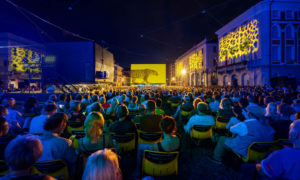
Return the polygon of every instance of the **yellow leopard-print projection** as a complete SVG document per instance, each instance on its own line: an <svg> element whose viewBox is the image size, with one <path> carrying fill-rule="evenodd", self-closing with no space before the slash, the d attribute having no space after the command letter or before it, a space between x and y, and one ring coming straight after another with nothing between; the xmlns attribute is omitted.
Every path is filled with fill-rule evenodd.
<svg viewBox="0 0 300 180"><path fill-rule="evenodd" d="M202 68L202 62L203 60L202 51L198 51L197 53L192 54L189 58L189 63L190 71L192 71L197 70Z"/></svg>
<svg viewBox="0 0 300 180"><path fill-rule="evenodd" d="M41 72L41 68L42 58L46 57L45 56L44 54L28 49L16 47L17 48L11 48L10 55L10 64L11 70L14 70L18 72L24 72L30 69L32 73L37 73Z"/></svg>
<svg viewBox="0 0 300 180"><path fill-rule="evenodd" d="M250 21L245 25L239 27L234 31L229 33L225 36L219 39L219 62L223 62L230 59L240 57L243 55L247 55L251 53L257 52L259 47L259 33L258 20L255 19Z"/></svg>
<svg viewBox="0 0 300 180"><path fill-rule="evenodd" d="M154 83L152 84L161 83L166 83L166 64L131 64L131 83L138 84L149 84Z"/></svg>

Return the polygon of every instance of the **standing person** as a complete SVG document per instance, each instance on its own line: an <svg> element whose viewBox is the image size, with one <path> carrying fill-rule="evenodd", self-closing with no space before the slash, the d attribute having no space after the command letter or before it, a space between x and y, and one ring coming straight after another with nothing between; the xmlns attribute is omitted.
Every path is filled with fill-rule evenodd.
<svg viewBox="0 0 300 180"><path fill-rule="evenodd" d="M52 114L56 113L57 109L57 106L53 103L45 103L42 114L40 116L34 117L31 121L29 129L29 133L34 133L38 134L40 133L44 133L44 125L46 121L46 119L50 117Z"/></svg>
<svg viewBox="0 0 300 180"><path fill-rule="evenodd" d="M293 148L291 148L287 147L281 150L276 151L272 153L265 159L260 162L262 163L257 164L256 167L257 171L262 175L272 179L280 179L299 180L300 178L300 163L299 158L300 160L300 121L295 121L295 122L291 124L289 134L289 139L293 144Z"/></svg>

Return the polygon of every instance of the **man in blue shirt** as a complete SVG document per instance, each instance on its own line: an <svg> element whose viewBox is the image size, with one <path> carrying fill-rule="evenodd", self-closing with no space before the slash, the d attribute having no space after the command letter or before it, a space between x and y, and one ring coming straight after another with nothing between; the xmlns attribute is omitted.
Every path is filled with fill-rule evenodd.
<svg viewBox="0 0 300 180"><path fill-rule="evenodd" d="M295 148L285 148L281 150L276 151L272 153L265 159L259 164L256 165L256 169L264 176L266 176L272 179L282 178L284 179L295 180L299 180L300 178L300 144L300 121L295 121L295 122L291 124L289 134L289 140L293 143L294 147Z"/></svg>

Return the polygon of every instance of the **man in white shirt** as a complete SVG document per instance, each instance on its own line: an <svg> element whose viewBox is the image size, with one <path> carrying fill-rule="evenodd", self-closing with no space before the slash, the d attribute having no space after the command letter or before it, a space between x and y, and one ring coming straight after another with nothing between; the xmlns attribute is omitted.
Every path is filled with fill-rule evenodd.
<svg viewBox="0 0 300 180"><path fill-rule="evenodd" d="M52 114L56 113L57 109L57 106L53 103L47 103L44 105L43 112L40 116L38 116L33 118L30 124L29 133L44 133L44 125L46 121L46 119L50 117Z"/></svg>
<svg viewBox="0 0 300 180"><path fill-rule="evenodd" d="M214 117L208 114L207 114L209 109L207 104L203 102L199 102L197 107L198 113L190 118L186 125L184 126L184 130L189 133L191 134L191 130L194 125L207 125L211 126L215 125L215 121Z"/></svg>

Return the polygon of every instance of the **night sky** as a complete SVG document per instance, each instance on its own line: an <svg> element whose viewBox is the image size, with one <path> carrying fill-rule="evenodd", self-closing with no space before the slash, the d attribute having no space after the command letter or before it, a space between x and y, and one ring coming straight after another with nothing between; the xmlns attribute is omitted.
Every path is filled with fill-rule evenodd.
<svg viewBox="0 0 300 180"><path fill-rule="evenodd" d="M133 63L165 63L174 61L180 55L205 38L214 39L214 32L218 29L237 16L258 2L260 0L153 0L108 0L104 1L100 0L12 0L12 2L57 25L76 34L96 41L113 52L117 63L124 67L128 67ZM59 30L27 14L22 14L23 10L18 10L4 0L0 0L0 14L1 32L9 32L29 38L39 42L50 42L74 40L77 41L82 39L74 37L70 33Z"/></svg>

